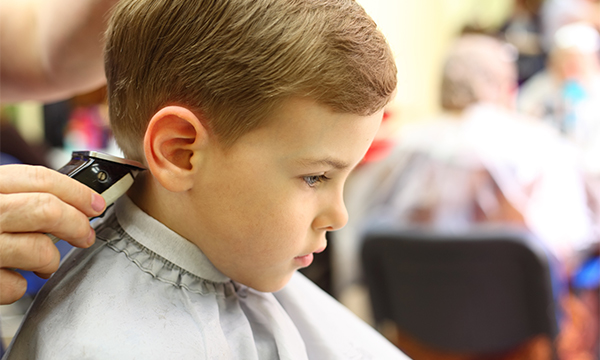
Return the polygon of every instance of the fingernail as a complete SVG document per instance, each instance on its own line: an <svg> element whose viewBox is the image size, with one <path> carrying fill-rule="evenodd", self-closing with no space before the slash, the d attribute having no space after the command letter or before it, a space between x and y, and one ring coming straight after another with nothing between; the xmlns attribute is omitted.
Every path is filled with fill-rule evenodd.
<svg viewBox="0 0 600 360"><path fill-rule="evenodd" d="M87 243L88 247L94 244L95 240L95 232L91 227L90 231L90 235L89 235L87 240L86 241L86 245Z"/></svg>
<svg viewBox="0 0 600 360"><path fill-rule="evenodd" d="M91 205L94 211L95 210L96 212L100 212L104 210L105 206L105 202L101 195L97 194L98 193L93 193L92 196L92 201Z"/></svg>

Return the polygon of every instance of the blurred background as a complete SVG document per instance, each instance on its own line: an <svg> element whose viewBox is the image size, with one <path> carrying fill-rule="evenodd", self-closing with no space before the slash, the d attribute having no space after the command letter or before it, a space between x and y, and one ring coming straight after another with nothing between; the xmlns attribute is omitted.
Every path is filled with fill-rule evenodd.
<svg viewBox="0 0 600 360"><path fill-rule="evenodd" d="M351 220L343 230L329 235L330 245L304 273L415 359L600 359L598 280L600 276L598 232L600 221L600 78L600 2L596 0L358 0L383 30L394 52L398 69L398 88L394 100L387 106L381 130L364 160L348 181L345 198ZM108 124L105 87L51 104L32 102L1 104L0 164L20 163L42 165L57 169L67 162L73 150L97 150L120 156ZM489 239L491 234L497 249L476 259L478 264L497 261L506 243L519 243L525 253L536 255L523 263L523 254L501 260L524 271L511 280L495 277L502 269L483 277L492 290L516 295L482 310L481 322L467 320L472 309L450 308L453 318L440 313L430 319L423 315L416 331L402 312L410 309L383 311L383 302L399 304L409 291L425 315L442 311L440 303L425 301L433 296L447 303L478 299L484 289L475 282L468 289L452 285L456 278L445 278L445 274L478 273L484 268L468 268L461 251L476 253L459 240ZM399 252L407 252L401 240L410 229L410 239L429 244L424 261L433 261L437 242L446 245L456 242L457 248L443 248L445 253L435 264L445 264L434 278L420 278L418 273L399 284L387 280L402 277L376 259L379 268L369 272L365 250L370 234L385 229ZM0 329L5 343L9 341L30 301L43 282L30 274L29 297L9 306L0 306ZM513 325L489 321L484 314L498 311L502 318L537 319ZM471 334L484 334L483 328L505 329L504 333L487 334L487 339L515 335L496 344ZM450 344L434 340L452 338L449 333L466 335ZM530 283L520 280L533 274L532 267L541 269ZM527 327L520 338L510 326ZM518 312L506 304L527 302ZM463 268L457 272L452 269L452 258ZM535 296L525 294L524 288L535 289ZM488 224L494 226L481 235L480 229ZM402 288L410 280L419 286ZM432 334L443 326L448 333ZM483 296L476 304L489 301ZM64 254L70 249L62 244Z"/></svg>

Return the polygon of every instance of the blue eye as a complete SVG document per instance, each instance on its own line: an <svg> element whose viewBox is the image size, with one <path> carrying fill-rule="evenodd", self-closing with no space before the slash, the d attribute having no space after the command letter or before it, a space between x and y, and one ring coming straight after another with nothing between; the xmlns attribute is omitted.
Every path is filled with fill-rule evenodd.
<svg viewBox="0 0 600 360"><path fill-rule="evenodd" d="M329 180L329 178L324 175L311 175L309 176L303 176L303 179L309 187L314 187L319 183Z"/></svg>

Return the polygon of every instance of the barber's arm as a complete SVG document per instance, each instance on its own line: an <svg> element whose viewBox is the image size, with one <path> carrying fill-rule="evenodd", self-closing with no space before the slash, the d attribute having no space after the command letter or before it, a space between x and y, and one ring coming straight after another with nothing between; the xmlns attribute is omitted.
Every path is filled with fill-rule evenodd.
<svg viewBox="0 0 600 360"><path fill-rule="evenodd" d="M103 35L106 27L110 9L119 0L0 0L0 53L2 57L0 64L0 102L12 102L26 100L53 101L59 100L100 87L105 81L103 66Z"/></svg>
<svg viewBox="0 0 600 360"><path fill-rule="evenodd" d="M0 166L0 304L11 303L22 297L26 289L26 281L22 276L11 270L15 268L34 271L43 277L47 277L58 269L60 254L50 238L44 233L50 233L78 247L90 247L95 240L95 234L89 223L88 217L97 216L103 212L105 205L103 198L81 183L55 171L43 167L19 165Z"/></svg>

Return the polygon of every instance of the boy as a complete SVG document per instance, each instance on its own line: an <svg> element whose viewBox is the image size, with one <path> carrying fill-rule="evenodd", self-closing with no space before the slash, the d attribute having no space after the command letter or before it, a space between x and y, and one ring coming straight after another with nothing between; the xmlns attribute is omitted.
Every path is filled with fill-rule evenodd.
<svg viewBox="0 0 600 360"><path fill-rule="evenodd" d="M116 6L107 32L106 61L111 122L117 141L127 157L143 162L148 169L96 228L98 242L93 247L73 253L37 298L11 347L9 358L43 358L306 359L403 358L402 354L294 270L310 265L313 255L326 247L325 232L343 227L347 217L342 198L342 186L351 169L360 161L373 138L395 85L395 67L388 45L364 10L352 0L228 0L212 1L124 0Z"/></svg>

